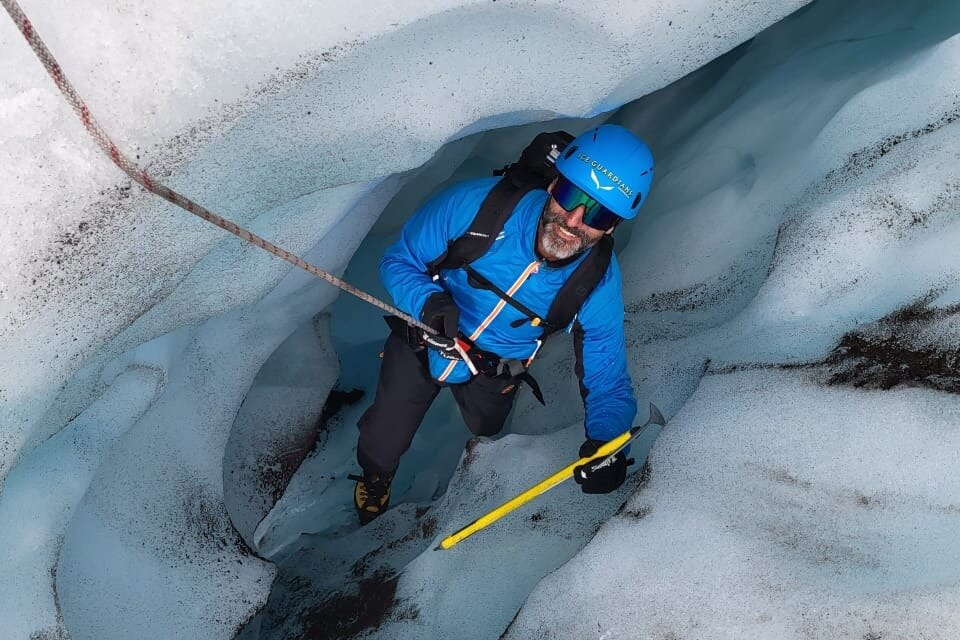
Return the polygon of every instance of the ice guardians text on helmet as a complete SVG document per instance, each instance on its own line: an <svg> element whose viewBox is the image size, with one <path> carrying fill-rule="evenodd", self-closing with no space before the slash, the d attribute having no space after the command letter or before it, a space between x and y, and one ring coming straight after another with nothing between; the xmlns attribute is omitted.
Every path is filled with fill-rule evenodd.
<svg viewBox="0 0 960 640"><path fill-rule="evenodd" d="M633 189L623 182L619 176L613 173L606 167L596 160L583 153L578 153L577 159L587 164L593 169L599 172L613 182L624 195L628 197L633 195ZM594 182L595 187L599 190L608 190L603 186L601 186L595 174L591 174L591 178Z"/></svg>

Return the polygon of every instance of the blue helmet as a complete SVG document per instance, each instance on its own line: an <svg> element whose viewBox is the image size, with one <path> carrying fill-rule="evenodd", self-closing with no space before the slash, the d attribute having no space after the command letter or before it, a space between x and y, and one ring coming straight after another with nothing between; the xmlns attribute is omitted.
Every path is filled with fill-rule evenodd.
<svg viewBox="0 0 960 640"><path fill-rule="evenodd" d="M563 177L620 218L633 219L646 199L653 179L654 162L652 152L646 144L625 128L619 125L605 124L583 133L570 142L556 162L556 168Z"/></svg>

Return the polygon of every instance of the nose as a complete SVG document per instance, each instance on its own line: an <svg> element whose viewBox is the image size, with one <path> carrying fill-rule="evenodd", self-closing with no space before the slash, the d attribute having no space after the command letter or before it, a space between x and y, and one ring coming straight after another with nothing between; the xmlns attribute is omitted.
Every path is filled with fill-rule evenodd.
<svg viewBox="0 0 960 640"><path fill-rule="evenodd" d="M585 206L581 204L571 211L566 211L566 223L569 228L578 228L582 226L583 216L585 212Z"/></svg>

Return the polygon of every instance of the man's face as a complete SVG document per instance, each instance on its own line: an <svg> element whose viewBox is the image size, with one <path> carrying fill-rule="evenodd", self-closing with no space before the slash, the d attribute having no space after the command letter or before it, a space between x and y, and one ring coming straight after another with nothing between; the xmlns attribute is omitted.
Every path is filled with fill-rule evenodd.
<svg viewBox="0 0 960 640"><path fill-rule="evenodd" d="M554 261L566 259L588 249L597 243L605 233L611 233L612 229L606 232L595 229L582 223L582 217L585 209L582 204L571 211L565 211L552 196L553 183L547 190L551 195L545 204L538 228L537 239L537 248L547 260Z"/></svg>

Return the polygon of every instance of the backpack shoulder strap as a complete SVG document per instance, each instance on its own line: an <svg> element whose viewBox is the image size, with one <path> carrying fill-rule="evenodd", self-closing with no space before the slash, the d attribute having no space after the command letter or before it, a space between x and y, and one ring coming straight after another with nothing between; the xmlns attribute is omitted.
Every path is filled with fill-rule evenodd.
<svg viewBox="0 0 960 640"><path fill-rule="evenodd" d="M565 329L574 319L586 299L599 283L608 269L612 257L614 242L611 235L604 235L562 286L550 306L544 326L542 340L559 330Z"/></svg>
<svg viewBox="0 0 960 640"><path fill-rule="evenodd" d="M529 178L525 172L512 172L501 179L486 196L470 226L464 234L449 243L446 251L436 259L427 264L428 273L433 277L442 269L461 268L476 260L488 251L521 199L532 189L543 188L542 181Z"/></svg>
<svg viewBox="0 0 960 640"><path fill-rule="evenodd" d="M539 133L523 151L518 161L493 173L504 176L486 196L467 231L460 237L450 242L445 253L426 265L430 277L435 277L441 269L462 268L484 255L490 248L518 203L530 190L545 189L557 174L555 163L560 154L573 138L572 134L562 131Z"/></svg>

